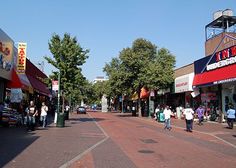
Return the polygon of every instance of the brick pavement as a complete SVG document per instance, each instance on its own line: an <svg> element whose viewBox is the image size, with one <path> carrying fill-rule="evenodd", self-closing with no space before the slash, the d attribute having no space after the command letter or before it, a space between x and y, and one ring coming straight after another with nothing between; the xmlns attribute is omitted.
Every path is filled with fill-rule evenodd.
<svg viewBox="0 0 236 168"><path fill-rule="evenodd" d="M100 141L106 137L101 130L97 126L93 121L94 120L85 115L75 115L68 121L66 121L64 128L58 128L51 124L47 129L38 129L35 131L29 133L25 131L25 128L0 128L1 135L0 142L1 146L0 151L1 155L0 160L0 167L12 168L16 167L29 168L40 168L44 167L51 168L56 168L71 160L79 155L92 146ZM99 120L103 120L100 117Z"/></svg>
<svg viewBox="0 0 236 168"><path fill-rule="evenodd" d="M110 137L119 147L127 157L130 160L138 167L148 167L146 168L155 167L199 167L235 167L236 162L235 155L236 157L236 152L235 148L207 133L207 134L200 131L196 131L193 133L188 133L183 131L183 127L177 126L171 131L167 131L163 130L163 125L146 118L129 117L128 115L118 114L91 113L91 116L98 118L100 117L105 118L97 123L107 132ZM92 151L89 154L93 163L93 167L103 167L97 164L97 154ZM87 165L83 158L79 161L83 162L82 167ZM116 167L114 163L110 163L110 167ZM180 124L185 124L180 121L176 121ZM212 130L204 126L208 131ZM213 128L211 129L215 132ZM218 132L220 131L216 128Z"/></svg>
<svg viewBox="0 0 236 168"><path fill-rule="evenodd" d="M172 120L172 124L175 125L172 131L167 131L163 130L163 124L155 122L151 119L146 118L130 117L130 114L92 112L88 115L73 115L71 120L66 122L66 128L58 128L52 125L46 130L39 129L32 133L26 133L24 129L18 128L0 128L1 135L0 144L4 144L0 149L1 156L0 159L0 167L33 167L59 167L63 165L63 167L82 168L129 168L138 167L142 168L167 167L217 167L233 167L236 163L235 157L236 155L236 149L214 136L220 136L224 140L235 141L235 130L224 129L224 125L207 123L200 127L194 126L194 133L188 133L183 130L185 125L183 121L176 120Z"/></svg>

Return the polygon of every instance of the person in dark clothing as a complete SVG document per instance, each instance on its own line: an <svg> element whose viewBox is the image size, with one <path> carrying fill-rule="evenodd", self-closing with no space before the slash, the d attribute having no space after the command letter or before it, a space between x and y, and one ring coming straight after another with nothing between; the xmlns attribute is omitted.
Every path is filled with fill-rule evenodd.
<svg viewBox="0 0 236 168"><path fill-rule="evenodd" d="M36 106L35 106L33 101L30 101L30 103L29 108L28 106L26 110L27 114L27 130L29 130L34 131L35 129L35 118L38 114L38 111Z"/></svg>

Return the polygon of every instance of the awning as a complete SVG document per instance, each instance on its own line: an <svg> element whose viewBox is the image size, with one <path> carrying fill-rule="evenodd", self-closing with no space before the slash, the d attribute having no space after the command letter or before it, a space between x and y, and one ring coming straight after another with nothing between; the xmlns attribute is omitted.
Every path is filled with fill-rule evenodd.
<svg viewBox="0 0 236 168"><path fill-rule="evenodd" d="M236 64L235 64L233 65L232 65L218 69L211 71L198 74L197 73L194 77L193 84L194 87L198 86L211 85L217 84L224 83L236 80Z"/></svg>
<svg viewBox="0 0 236 168"><path fill-rule="evenodd" d="M194 68L195 74L193 83L193 87L205 86L209 85L213 85L234 81L236 81L236 45L235 45L221 51L216 52L211 55L198 60L194 62ZM227 37L231 38L234 40L236 40L234 37L229 36L225 36L223 39ZM219 47L220 45L223 42L220 42Z"/></svg>
<svg viewBox="0 0 236 168"><path fill-rule="evenodd" d="M27 75L28 78L34 90L35 91L44 95L49 96L50 94L50 92L46 85L47 84L45 84L39 80L34 77L30 75Z"/></svg>
<svg viewBox="0 0 236 168"><path fill-rule="evenodd" d="M13 88L21 88L22 90L26 90L30 92L31 94L32 92L32 87L30 83L25 74L17 75L15 70L13 68L12 73L12 80L7 83L7 87L12 89Z"/></svg>

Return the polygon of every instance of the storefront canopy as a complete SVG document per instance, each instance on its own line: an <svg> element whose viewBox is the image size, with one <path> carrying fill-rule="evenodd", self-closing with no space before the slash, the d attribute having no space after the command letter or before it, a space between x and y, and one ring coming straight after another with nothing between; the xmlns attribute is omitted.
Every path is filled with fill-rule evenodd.
<svg viewBox="0 0 236 168"><path fill-rule="evenodd" d="M12 80L7 83L7 87L11 89L16 88L21 88L23 90L28 90L26 91L32 92L32 87L30 83L25 74L21 74L21 75L16 74L16 72L13 68L12 73Z"/></svg>
<svg viewBox="0 0 236 168"><path fill-rule="evenodd" d="M49 96L50 94L50 92L46 85L38 79L37 80L34 76L28 75L27 76L32 86L35 91L44 95Z"/></svg>
<svg viewBox="0 0 236 168"><path fill-rule="evenodd" d="M195 75L194 78L193 83L193 87L212 85L224 83L234 81L236 80L236 45L219 52L218 52L213 55L206 57L203 58L194 62Z"/></svg>

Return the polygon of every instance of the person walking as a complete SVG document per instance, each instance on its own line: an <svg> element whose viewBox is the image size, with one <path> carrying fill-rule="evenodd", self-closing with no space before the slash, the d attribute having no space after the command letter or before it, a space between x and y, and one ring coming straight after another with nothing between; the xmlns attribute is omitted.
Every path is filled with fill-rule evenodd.
<svg viewBox="0 0 236 168"><path fill-rule="evenodd" d="M29 108L28 106L26 110L27 114L27 130L29 130L34 131L35 129L35 118L37 114L38 116L38 112L36 107L33 101L30 101L30 103Z"/></svg>
<svg viewBox="0 0 236 168"><path fill-rule="evenodd" d="M235 110L233 106L234 105L229 105L229 108L226 113L227 113L227 123L230 129L234 129L233 128L235 117Z"/></svg>
<svg viewBox="0 0 236 168"><path fill-rule="evenodd" d="M193 116L194 112L192 108L191 109L189 105L186 105L186 109L185 107L183 114L185 116L186 126L186 131L188 132L192 132L192 131L193 127L192 129L193 121Z"/></svg>
<svg viewBox="0 0 236 168"><path fill-rule="evenodd" d="M199 121L198 124L199 125L203 125L202 121L203 123L203 121L205 110L201 104L197 109L196 112L198 116Z"/></svg>
<svg viewBox="0 0 236 168"><path fill-rule="evenodd" d="M155 107L154 118L155 120L159 120L158 119L159 114L158 114L160 111L160 105L157 105L156 109Z"/></svg>
<svg viewBox="0 0 236 168"><path fill-rule="evenodd" d="M42 127L45 128L47 123L47 116L48 108L45 104L45 102L42 102L41 112L40 119L41 123L42 121Z"/></svg>
<svg viewBox="0 0 236 168"><path fill-rule="evenodd" d="M165 120L164 125L165 125L164 129L172 130L170 129L172 129L170 120L171 116L172 115L173 115L171 110L170 110L169 106L166 106L166 107L163 112Z"/></svg>

